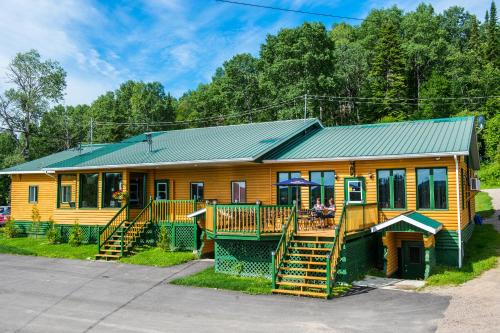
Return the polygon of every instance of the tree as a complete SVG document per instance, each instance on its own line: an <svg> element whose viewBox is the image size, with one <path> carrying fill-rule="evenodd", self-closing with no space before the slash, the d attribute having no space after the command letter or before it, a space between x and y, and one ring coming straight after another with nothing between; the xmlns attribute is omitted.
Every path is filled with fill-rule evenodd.
<svg viewBox="0 0 500 333"><path fill-rule="evenodd" d="M334 61L332 51L334 45L322 23L305 23L296 29L281 29L276 36L269 35L260 50L261 63L260 84L264 95L264 103L270 104L293 98L304 94L321 95L329 95L333 93L333 86L332 73L334 66ZM276 110L268 111L271 118L275 116L282 119L287 119L301 114L303 102L299 102L294 108L292 104L283 106ZM319 103L312 103L309 108L312 112L307 116L319 116Z"/></svg>
<svg viewBox="0 0 500 333"><path fill-rule="evenodd" d="M18 133L22 134L22 142L16 135L12 135L19 144L22 144L22 153L25 158L29 158L30 146L33 132L36 128L40 119L48 109L50 104L59 101L63 98L63 93L66 86L65 78L66 73L58 62L50 60L42 61L39 53L35 49L25 53L18 53L9 65L6 75L9 83L14 86L6 91L0 102L0 117L9 130L11 134Z"/></svg>
<svg viewBox="0 0 500 333"><path fill-rule="evenodd" d="M486 39L485 56L487 60L497 65L498 65L498 61L500 49L500 36L498 31L497 20L497 15L496 6L494 1L492 1L490 9L489 15L485 21L486 29Z"/></svg>
<svg viewBox="0 0 500 333"><path fill-rule="evenodd" d="M378 41L375 47L371 70L369 75L371 83L371 91L373 96L381 99L381 105L375 106L375 116L380 120L384 119L389 120L402 120L406 117L405 112L405 103L406 91L404 61L400 38L398 34L398 25L396 21L392 20L386 20L381 26L379 32Z"/></svg>

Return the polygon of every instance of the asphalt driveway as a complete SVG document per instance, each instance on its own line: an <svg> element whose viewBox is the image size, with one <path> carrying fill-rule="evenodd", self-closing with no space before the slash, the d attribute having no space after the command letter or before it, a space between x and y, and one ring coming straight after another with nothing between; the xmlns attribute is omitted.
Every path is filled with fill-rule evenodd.
<svg viewBox="0 0 500 333"><path fill-rule="evenodd" d="M0 332L196 332L410 332L433 332L449 303L449 296L388 290L357 290L351 295L329 301L285 296L252 296L234 292L176 286L168 284L169 280L200 270L212 264L205 261L196 261L169 268L159 268L100 262L56 259L22 256L0 255Z"/></svg>

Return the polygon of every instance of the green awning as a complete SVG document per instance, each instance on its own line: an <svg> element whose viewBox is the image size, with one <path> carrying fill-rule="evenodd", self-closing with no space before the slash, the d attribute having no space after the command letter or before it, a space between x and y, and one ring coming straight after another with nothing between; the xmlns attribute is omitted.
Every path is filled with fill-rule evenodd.
<svg viewBox="0 0 500 333"><path fill-rule="evenodd" d="M390 231L419 232L424 232L434 234L438 233L442 228L442 223L414 211L410 211L393 218L389 220L379 224L371 228L371 232L375 232L383 230Z"/></svg>

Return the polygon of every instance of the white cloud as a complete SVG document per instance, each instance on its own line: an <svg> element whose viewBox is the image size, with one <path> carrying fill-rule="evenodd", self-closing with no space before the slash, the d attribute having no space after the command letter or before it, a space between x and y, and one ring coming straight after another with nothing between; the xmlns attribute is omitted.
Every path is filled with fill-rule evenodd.
<svg viewBox="0 0 500 333"><path fill-rule="evenodd" d="M84 102L89 104L101 91L92 96L88 92L92 90L97 93L95 87L106 86L105 82L112 80L118 80L120 73L112 64L103 59L99 52L88 45L81 31L90 30L91 26L99 26L106 21L95 8L88 3L69 0L60 2L50 1L2 0L0 14L0 77L4 79L4 72L10 61L18 52L25 52L31 49L37 49L44 60L48 58L59 61L68 73L66 102L70 104ZM93 87L85 89L81 84L74 86L77 81L81 83L88 74L95 74L93 82L88 83ZM5 78L4 83L0 88L5 89Z"/></svg>

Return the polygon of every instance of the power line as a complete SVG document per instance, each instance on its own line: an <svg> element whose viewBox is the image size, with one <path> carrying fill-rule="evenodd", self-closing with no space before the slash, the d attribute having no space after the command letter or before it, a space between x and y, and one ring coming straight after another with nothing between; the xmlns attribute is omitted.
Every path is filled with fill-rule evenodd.
<svg viewBox="0 0 500 333"><path fill-rule="evenodd" d="M311 15L326 17L345 19L352 20L364 21L366 19L353 17L346 16L342 16L324 13L307 11L301 10L297 10L286 8L262 5L251 3L241 2L237 1L221 0L216 0L214 1L244 6L261 8L266 9L296 13Z"/></svg>

